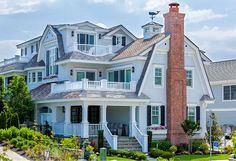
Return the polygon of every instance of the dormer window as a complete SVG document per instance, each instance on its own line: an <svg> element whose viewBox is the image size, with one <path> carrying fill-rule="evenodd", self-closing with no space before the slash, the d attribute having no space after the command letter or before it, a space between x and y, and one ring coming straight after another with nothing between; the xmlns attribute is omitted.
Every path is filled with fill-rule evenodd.
<svg viewBox="0 0 236 161"><path fill-rule="evenodd" d="M31 45L31 55L34 51L34 47L35 46Z"/></svg>
<svg viewBox="0 0 236 161"><path fill-rule="evenodd" d="M23 56L23 51L25 50L21 49L21 56Z"/></svg>
<svg viewBox="0 0 236 161"><path fill-rule="evenodd" d="M146 33L150 32L149 31L149 28L145 28L144 31Z"/></svg>
<svg viewBox="0 0 236 161"><path fill-rule="evenodd" d="M157 28L153 28L153 32L155 33L159 32L159 29Z"/></svg>
<svg viewBox="0 0 236 161"><path fill-rule="evenodd" d="M47 77L49 75L57 75L58 73L58 65L56 65L56 61L58 58L58 48L52 48L54 49L47 50L46 55L46 65L47 65L46 69L46 73Z"/></svg>
<svg viewBox="0 0 236 161"><path fill-rule="evenodd" d="M81 33L77 35L78 48L80 51L87 52L93 47L94 47L95 41L95 35L91 34L85 34Z"/></svg>
<svg viewBox="0 0 236 161"><path fill-rule="evenodd" d="M115 45L120 46L125 46L126 44L126 37L124 36L119 35L117 36L113 36L112 42L113 41L112 43L115 47Z"/></svg>
<svg viewBox="0 0 236 161"><path fill-rule="evenodd" d="M25 48L25 56L27 56L27 48Z"/></svg>

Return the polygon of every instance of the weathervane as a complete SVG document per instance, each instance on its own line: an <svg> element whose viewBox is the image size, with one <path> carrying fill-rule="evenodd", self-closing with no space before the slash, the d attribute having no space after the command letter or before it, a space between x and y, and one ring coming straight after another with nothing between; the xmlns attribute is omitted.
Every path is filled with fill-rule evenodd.
<svg viewBox="0 0 236 161"><path fill-rule="evenodd" d="M156 11L158 12L149 12L150 17L153 23L153 19L157 16L156 15L160 13L160 11Z"/></svg>

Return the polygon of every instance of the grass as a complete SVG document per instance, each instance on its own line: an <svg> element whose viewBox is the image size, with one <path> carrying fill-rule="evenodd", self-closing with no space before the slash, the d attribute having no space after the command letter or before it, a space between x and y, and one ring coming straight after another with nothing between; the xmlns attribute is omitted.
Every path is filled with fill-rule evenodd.
<svg viewBox="0 0 236 161"><path fill-rule="evenodd" d="M113 156L111 157L112 156L107 156L107 161L116 161L114 160L119 161L135 161L131 159L122 158ZM98 160L100 161L100 157L98 157Z"/></svg>
<svg viewBox="0 0 236 161"><path fill-rule="evenodd" d="M184 161L209 161L210 159L210 155L177 155L176 157L175 155L175 160ZM228 160L229 156L229 154L213 154L212 156L212 160Z"/></svg>

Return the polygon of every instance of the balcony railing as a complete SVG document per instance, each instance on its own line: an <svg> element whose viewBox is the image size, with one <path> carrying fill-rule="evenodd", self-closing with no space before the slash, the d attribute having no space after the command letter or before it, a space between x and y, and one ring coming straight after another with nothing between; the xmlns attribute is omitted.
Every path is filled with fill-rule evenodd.
<svg viewBox="0 0 236 161"><path fill-rule="evenodd" d="M75 82L71 82L67 81L62 84L58 84L54 83L51 84L51 93L70 92L70 91L83 90L90 90L107 91L116 91L131 92L135 92L136 90L136 83L135 81L127 82L110 82L104 79L105 80L97 81L88 81L88 79L84 79L81 81Z"/></svg>
<svg viewBox="0 0 236 161"><path fill-rule="evenodd" d="M74 46L74 50L78 50L86 54L93 56L100 56L108 54L111 54L112 52L112 46L97 45L89 44L75 44Z"/></svg>
<svg viewBox="0 0 236 161"><path fill-rule="evenodd" d="M18 55L15 55L15 57L8 59L4 59L4 60L0 62L0 66L2 66L14 63L19 62L25 63L29 61L30 59L30 57L22 57Z"/></svg>

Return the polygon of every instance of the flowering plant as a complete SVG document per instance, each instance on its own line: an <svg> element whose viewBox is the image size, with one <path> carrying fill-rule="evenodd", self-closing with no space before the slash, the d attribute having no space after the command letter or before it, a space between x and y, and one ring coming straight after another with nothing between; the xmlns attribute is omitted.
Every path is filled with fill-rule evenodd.
<svg viewBox="0 0 236 161"><path fill-rule="evenodd" d="M165 126L160 125L156 126L152 126L148 127L148 130L158 130L167 129L167 127Z"/></svg>

